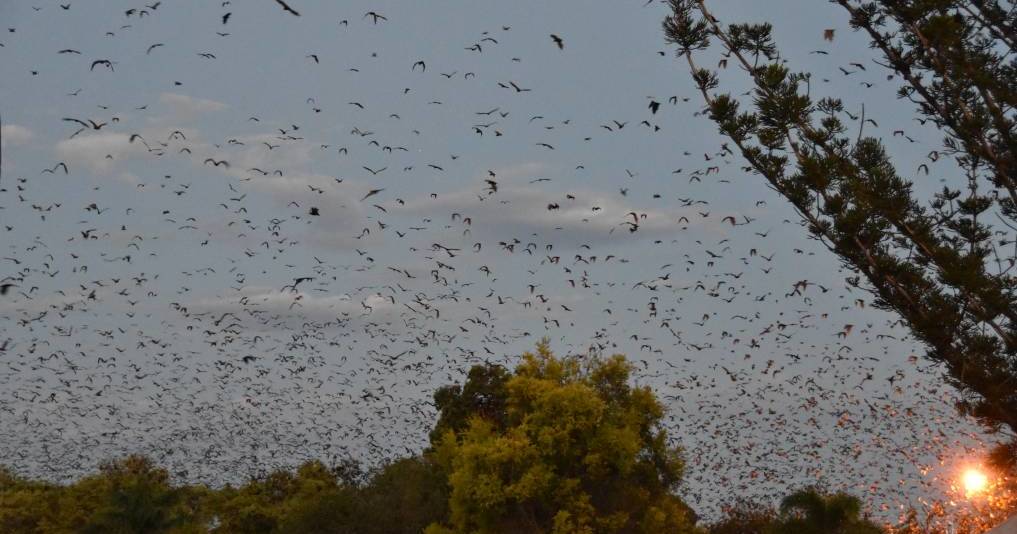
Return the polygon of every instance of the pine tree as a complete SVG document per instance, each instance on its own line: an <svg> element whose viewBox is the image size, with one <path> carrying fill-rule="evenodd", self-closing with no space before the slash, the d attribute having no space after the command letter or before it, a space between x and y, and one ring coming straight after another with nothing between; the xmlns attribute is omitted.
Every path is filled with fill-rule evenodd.
<svg viewBox="0 0 1017 534"><path fill-rule="evenodd" d="M1017 9L1012 1L988 0L830 0L844 9L852 28L867 35L890 79L900 83L899 97L913 104L918 121L936 127L944 136L942 146L932 147L917 174L929 175L929 166L940 160L955 162L956 173L936 195L922 198L888 154L881 139L863 134L867 119L862 115L857 136L849 135L848 119L855 120L838 98L814 98L810 73L794 72L781 60L770 23L725 24L712 15L705 0L669 0L670 13L662 23L666 38L689 69L712 118L748 164L746 169L761 176L795 208L813 235L859 275L848 281L873 293L877 307L896 312L961 394L960 410L1013 440L1017 430L1017 321L1014 271L1017 257L1017 136L1014 130L1017 80ZM724 54L718 68L733 66L743 71L754 87L749 102L722 91L718 72L701 66L701 57L714 50Z"/></svg>

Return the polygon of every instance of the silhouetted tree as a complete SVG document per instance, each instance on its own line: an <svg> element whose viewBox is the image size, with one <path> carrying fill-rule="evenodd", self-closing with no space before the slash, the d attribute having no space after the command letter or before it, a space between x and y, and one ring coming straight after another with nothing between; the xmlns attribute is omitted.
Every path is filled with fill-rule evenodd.
<svg viewBox="0 0 1017 534"><path fill-rule="evenodd" d="M435 405L439 413L439 419L430 435L432 446L448 431L459 432L468 426L470 417L480 417L486 419L496 427L501 429L504 425L504 420L506 396L505 385L510 375L510 371L499 365L491 364L473 366L468 374L466 383L462 386L454 384L441 387L434 394Z"/></svg>
<svg viewBox="0 0 1017 534"><path fill-rule="evenodd" d="M827 495L813 489L804 489L791 494L784 498L781 504L781 516L770 531L774 534L879 534L883 532L880 527L860 516L861 504L857 498L843 493Z"/></svg>
<svg viewBox="0 0 1017 534"><path fill-rule="evenodd" d="M929 359L943 365L949 380L963 396L960 408L992 429L1017 433L1017 319L1013 270L1017 264L1017 134L1014 130L1017 80L1015 49L1017 11L994 0L881 0L862 3L855 0L832 0L843 8L853 28L867 34L888 70L889 78L900 82L899 96L915 105L918 121L936 126L945 136L942 146L929 147L928 161L918 168L926 174L935 161L951 159L956 165L941 172L955 175L935 196L923 200L889 157L880 138L864 135L866 125L876 123L860 113L857 136L849 134L845 106L838 98L814 98L817 89L808 73L795 73L781 60L769 23L725 25L709 11L706 0L669 0L670 12L663 25L666 37L690 70L712 118L755 173L791 203L816 237L860 276L849 281L874 293L876 306L897 312L916 338L927 346ZM696 57L716 46L725 57L718 67L734 66L746 73L754 88L747 103L721 90L718 73L702 66Z"/></svg>
<svg viewBox="0 0 1017 534"><path fill-rule="evenodd" d="M777 515L776 511L770 507L755 503L742 501L734 504L724 509L723 517L708 527L709 534L770 534L775 526Z"/></svg>

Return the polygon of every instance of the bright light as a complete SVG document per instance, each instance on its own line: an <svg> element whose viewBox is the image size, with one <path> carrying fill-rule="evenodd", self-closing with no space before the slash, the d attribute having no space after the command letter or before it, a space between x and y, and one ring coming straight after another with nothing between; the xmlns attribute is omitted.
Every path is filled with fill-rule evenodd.
<svg viewBox="0 0 1017 534"><path fill-rule="evenodd" d="M977 469L969 469L964 472L962 479L965 490L968 495L973 495L981 493L988 487L988 479L986 475Z"/></svg>

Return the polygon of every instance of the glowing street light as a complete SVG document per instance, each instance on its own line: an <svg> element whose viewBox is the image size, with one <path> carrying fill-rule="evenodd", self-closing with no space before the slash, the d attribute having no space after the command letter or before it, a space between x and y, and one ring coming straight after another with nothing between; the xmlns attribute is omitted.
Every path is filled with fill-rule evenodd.
<svg viewBox="0 0 1017 534"><path fill-rule="evenodd" d="M977 495L985 491L988 486L988 477L982 472L975 468L971 468L963 472L962 481L966 494L969 496Z"/></svg>

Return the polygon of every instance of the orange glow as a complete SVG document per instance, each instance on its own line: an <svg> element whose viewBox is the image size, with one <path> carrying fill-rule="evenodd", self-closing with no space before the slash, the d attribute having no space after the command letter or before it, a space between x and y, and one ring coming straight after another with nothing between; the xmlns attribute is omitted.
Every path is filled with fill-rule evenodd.
<svg viewBox="0 0 1017 534"><path fill-rule="evenodd" d="M988 477L982 472L976 469L968 469L963 473L962 481L966 492L968 496L979 494L985 491L988 485Z"/></svg>

